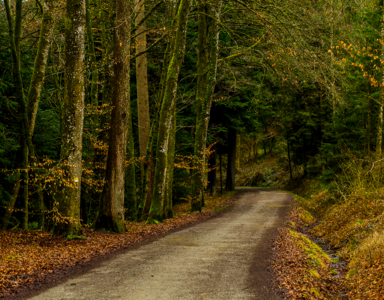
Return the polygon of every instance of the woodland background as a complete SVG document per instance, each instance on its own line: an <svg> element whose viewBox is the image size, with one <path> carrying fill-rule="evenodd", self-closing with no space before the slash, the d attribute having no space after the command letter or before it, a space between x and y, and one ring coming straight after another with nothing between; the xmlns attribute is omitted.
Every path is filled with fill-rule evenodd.
<svg viewBox="0 0 384 300"><path fill-rule="evenodd" d="M347 299L379 299L382 295L383 277L380 270L384 260L383 175L384 33L384 1L368 0L158 0L34 0L3 0L0 10L0 217L1 241L0 268L6 276L0 276L0 290L5 294L17 288L16 279L26 285L49 277L55 268L70 268L68 261L80 263L155 234L210 215L223 206L212 200L212 195L234 190L236 185L284 188L305 197L298 197L276 244L276 272L287 297L294 299L313 297L334 297L340 290ZM318 241L319 236L328 242L333 252L328 255L310 240ZM39 254L52 251L64 259L46 259ZM115 232L129 231L130 235L108 235L94 229ZM103 249L90 247L97 240Z"/></svg>
<svg viewBox="0 0 384 300"><path fill-rule="evenodd" d="M219 0L103 1L40 1L4 0L0 10L1 37L0 42L0 111L0 225L2 229L53 230L55 234L81 236L81 226L94 227L120 232L125 230L125 221L145 220L149 223L156 223L173 216L173 204L189 202L192 211L199 211L204 205L204 194L235 189L236 171L257 161L262 154L271 153L278 158L280 169L288 172L283 184L295 183L295 179L315 178L340 190L335 179L342 175L348 164L359 163L371 181L381 185L382 177L380 163L382 158L384 29L382 3L378 1L327 0L323 1L224 1Z"/></svg>

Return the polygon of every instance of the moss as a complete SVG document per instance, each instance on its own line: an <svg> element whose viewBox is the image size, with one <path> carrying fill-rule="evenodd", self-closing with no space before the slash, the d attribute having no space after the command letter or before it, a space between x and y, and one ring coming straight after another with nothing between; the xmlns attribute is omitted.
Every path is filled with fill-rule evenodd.
<svg viewBox="0 0 384 300"><path fill-rule="evenodd" d="M307 237L292 230L290 230L290 235L298 239L297 243L303 251L305 253L306 253L310 261L309 262L310 265L315 264L315 266L320 266L324 268L326 267L326 263L324 262L332 262L331 258L316 244L307 238Z"/></svg>
<svg viewBox="0 0 384 300"><path fill-rule="evenodd" d="M315 270L311 269L307 271L313 276L317 278L320 278L320 276L318 272Z"/></svg>
<svg viewBox="0 0 384 300"><path fill-rule="evenodd" d="M351 279L349 278L356 274L356 270L353 269L349 271L346 276L346 279Z"/></svg>
<svg viewBox="0 0 384 300"><path fill-rule="evenodd" d="M307 225L311 225L315 223L316 221L316 220L312 215L311 213L306 210L302 208L299 208L298 215L301 221Z"/></svg>
<svg viewBox="0 0 384 300"><path fill-rule="evenodd" d="M320 299L324 299L324 297L318 292L320 291L318 291L314 288L310 288L311 291Z"/></svg>

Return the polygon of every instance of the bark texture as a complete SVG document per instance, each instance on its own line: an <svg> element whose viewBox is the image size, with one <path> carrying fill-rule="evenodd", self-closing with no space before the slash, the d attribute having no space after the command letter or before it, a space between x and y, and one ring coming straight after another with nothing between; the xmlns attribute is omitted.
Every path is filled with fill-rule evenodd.
<svg viewBox="0 0 384 300"><path fill-rule="evenodd" d="M92 26L92 23L90 11L90 1L86 0L86 26L87 32L88 48L90 64L91 74L91 87L90 96L92 105L97 106L98 106L98 84L99 78L97 64L95 48L94 41Z"/></svg>
<svg viewBox="0 0 384 300"><path fill-rule="evenodd" d="M176 127L177 129L176 119L177 111L175 105L174 110L174 116L173 114L174 121L172 122L172 126L170 135L169 146L169 151L167 179L166 180L167 184L166 189L166 193L163 212L164 211L163 218L173 218L174 213L173 208L173 182L174 174L173 176L174 168L175 151L176 141Z"/></svg>
<svg viewBox="0 0 384 300"><path fill-rule="evenodd" d="M147 68L147 54L142 54L136 58L136 71L137 93L138 117L139 140L140 152L140 156L143 157L146 155L147 147L150 131L150 124L149 101L148 87ZM145 22L137 28L136 35L136 53L140 53L146 50L147 45L146 34L146 25ZM136 17L135 21L136 27L145 18L145 0L135 0L135 7Z"/></svg>
<svg viewBox="0 0 384 300"><path fill-rule="evenodd" d="M199 16L198 17L198 50L197 73L197 87L196 110L196 125L194 155L196 168L193 172L192 187L192 200L191 211L201 211L202 206L204 206L204 175L206 171L206 149L207 133L209 124L210 114L212 103L212 97L216 82L218 51L219 32L218 23L220 18L221 2L220 0L211 1L199 0L198 5Z"/></svg>
<svg viewBox="0 0 384 300"><path fill-rule="evenodd" d="M86 25L85 10L85 0L68 0L66 8L65 50L65 93L64 97L65 101L61 155L61 160L64 164L64 177L62 190L60 190L58 211L62 219L57 222L54 229L55 235L81 235L80 212L81 180L82 174L82 138L83 134L84 100L85 90L84 86L85 34Z"/></svg>
<svg viewBox="0 0 384 300"><path fill-rule="evenodd" d="M107 165L107 182L105 186L104 196L102 200L102 204L97 223L97 227L102 228L116 232L121 232L125 231L124 220L124 190L125 168L125 159L129 134L128 129L130 117L130 56L131 6L130 1L120 0L116 0L116 19L114 33L114 48L113 52L114 58L114 75L112 93L112 102L113 108L111 118L111 126L109 136L109 147ZM131 178L126 179L131 181Z"/></svg>
<svg viewBox="0 0 384 300"><path fill-rule="evenodd" d="M163 99L160 112L157 143L156 164L154 178L153 197L149 214L149 222L153 219L158 220L162 220L165 197L166 197L167 183L169 168L169 164L168 160L171 158L170 153L170 137L172 130L172 123L175 122L174 115L174 106L176 105L177 87L178 79L181 66L184 58L186 38L186 33L188 16L191 0L180 0L176 16L175 28L171 43L171 55L170 62L168 67Z"/></svg>

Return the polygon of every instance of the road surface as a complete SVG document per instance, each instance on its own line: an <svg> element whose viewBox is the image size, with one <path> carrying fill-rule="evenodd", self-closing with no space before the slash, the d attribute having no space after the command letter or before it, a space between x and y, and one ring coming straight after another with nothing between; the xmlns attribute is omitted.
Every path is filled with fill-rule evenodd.
<svg viewBox="0 0 384 300"><path fill-rule="evenodd" d="M272 289L272 276L268 262L271 257L271 249L276 228L280 226L292 200L292 196L286 192L246 188L240 188L240 195L233 208L212 219L170 234L131 250L120 253L108 260L100 262L98 266L79 275L73 275L67 278L58 285L36 294L29 299L39 300L44 299L56 300L69 299L130 299L134 300L157 299L248 299L273 300L279 298Z"/></svg>

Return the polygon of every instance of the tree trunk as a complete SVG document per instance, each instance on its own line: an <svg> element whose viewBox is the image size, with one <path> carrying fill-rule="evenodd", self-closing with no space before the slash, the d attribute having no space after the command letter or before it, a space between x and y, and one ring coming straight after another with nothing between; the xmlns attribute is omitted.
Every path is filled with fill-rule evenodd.
<svg viewBox="0 0 384 300"><path fill-rule="evenodd" d="M219 40L219 32L218 23L220 18L221 2L220 0L213 1L213 4L204 0L197 0L199 13L198 18L198 50L197 73L197 86L196 109L196 126L194 152L195 168L193 171L192 188L192 194L191 211L201 211L202 206L204 206L203 196L204 190L204 178L206 162L206 142L210 116L210 112L213 98L212 97L215 87L216 81Z"/></svg>
<svg viewBox="0 0 384 300"><path fill-rule="evenodd" d="M81 235L80 212L81 180L82 174L82 144L84 109L84 101L85 89L84 85L85 35L86 24L85 13L85 0L67 0L66 12L65 47L65 101L62 143L61 154L61 160L64 164L64 173L63 184L59 196L59 204L58 211L63 219L59 219L55 225L54 230L54 235Z"/></svg>
<svg viewBox="0 0 384 300"><path fill-rule="evenodd" d="M149 100L148 90L147 67L147 54L143 54L136 58L137 105L138 105L138 124L139 138L140 156L144 158L146 155L147 148L150 131L150 123ZM145 51L147 46L146 35L146 26L145 21L136 31L138 34L136 38L136 54ZM136 17L135 22L137 26L142 21L145 16L145 0L135 0L135 7ZM143 165L142 163L141 172L143 178Z"/></svg>
<svg viewBox="0 0 384 300"><path fill-rule="evenodd" d="M208 189L212 196L215 192L215 191L217 184L217 170L216 166L217 162L216 163L217 156L216 151L214 151L208 161L209 161L209 167L208 180L209 182Z"/></svg>
<svg viewBox="0 0 384 300"><path fill-rule="evenodd" d="M13 64L13 76L15 87L17 101L18 99L19 107L20 131L21 132L20 165L21 172L17 180L21 179L20 188L22 192L20 197L19 206L21 210L20 216L22 229L28 229L28 175L29 163L28 158L29 154L29 150L28 146L31 142L29 132L29 128L27 104L24 94L21 70L20 51L20 47L22 12L22 8L23 0L16 0L16 6L15 21L13 19L9 0L4 0L5 7L8 24L10 45ZM13 195L17 198L17 193Z"/></svg>
<svg viewBox="0 0 384 300"><path fill-rule="evenodd" d="M226 190L229 191L234 191L235 189L235 185L236 165L236 149L237 149L236 145L237 139L236 130L232 128L229 128L228 133L228 160L227 171Z"/></svg>
<svg viewBox="0 0 384 300"><path fill-rule="evenodd" d="M153 197L148 221L151 222L151 219L157 220L161 220L163 215L163 207L165 199L167 182L166 183L168 169L169 149L169 142L172 126L172 122L174 122L174 107L176 103L177 84L180 70L184 58L186 39L186 35L188 16L191 0L180 0L179 8L176 17L175 30L173 30L174 35L172 38L171 56L170 63L168 67L163 99L160 113L157 143L156 160L157 160L155 169Z"/></svg>
<svg viewBox="0 0 384 300"><path fill-rule="evenodd" d="M44 81L45 74L47 61L48 59L50 44L54 27L53 0L47 0L43 2L44 8L41 26L37 53L35 58L34 67L30 84L27 98L28 108L29 130L30 136L34 135L33 134L37 112L40 99L41 91Z"/></svg>
<svg viewBox="0 0 384 300"><path fill-rule="evenodd" d="M172 127L170 136L169 147L169 153L167 178L166 197L164 208L164 218L173 218L174 213L173 208L173 181L174 163L175 153L176 131L177 126L176 121L176 106L175 104L174 111L174 120L172 123Z"/></svg>
<svg viewBox="0 0 384 300"><path fill-rule="evenodd" d="M41 26L37 53L35 58L34 67L27 98L29 127L29 134L31 138L33 135L34 129L41 92L44 81L49 51L54 25L53 4L53 0L48 0L43 2L44 7ZM44 210L44 198L40 180L38 180L36 184L37 185L38 203L39 210L38 221L40 228L44 228L45 217L43 212ZM36 160L34 148L31 142L30 155L32 161Z"/></svg>
<svg viewBox="0 0 384 300"><path fill-rule="evenodd" d="M91 104L95 106L98 106L98 83L99 79L98 72L96 56L94 41L92 26L92 22L90 12L90 5L89 0L86 0L86 27L87 31L88 49L90 61L91 77L91 90L90 92Z"/></svg>
<svg viewBox="0 0 384 300"><path fill-rule="evenodd" d="M128 163L126 166L125 175L126 173L125 184L125 197L127 200L125 206L128 207L128 212L131 211L132 213L129 217L134 220L137 220L138 214L138 207L136 191L136 184L135 167L134 142L132 124L132 116L131 111L130 102L129 100L128 107L128 124L127 131L128 129L127 146L127 150L126 159Z"/></svg>
<svg viewBox="0 0 384 300"><path fill-rule="evenodd" d="M128 133L130 117L130 52L130 42L131 20L129 16L131 15L131 8L130 1L120 0L116 0L116 19L114 33L114 75L112 91L112 103L113 107L111 118L111 126L109 136L109 147L107 165L107 181L97 224L97 228L104 228L116 232L121 232L125 231L124 220L124 194L125 162L128 138L132 132Z"/></svg>
<svg viewBox="0 0 384 300"><path fill-rule="evenodd" d="M174 6L174 0L171 1L170 17L168 18L172 19L172 29L171 42L168 41L164 57L161 76L158 93L156 106L155 110L156 112L155 117L150 127L150 131L146 148L146 152L144 161L143 166L143 179L141 193L140 197L139 214L142 213L139 219L148 217L152 202L153 195L154 173L153 143L158 127L159 121L159 116L161 108L162 101L164 97L165 87L167 77L167 73L170 60L171 50L171 44L174 43L174 39L172 38L176 29L176 23L177 19L174 17L177 10L178 6Z"/></svg>

